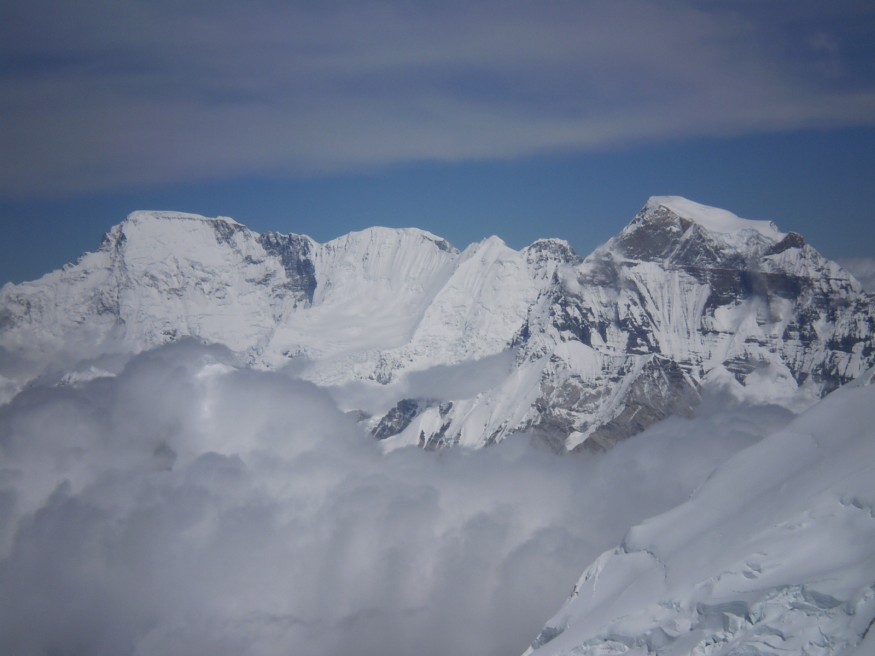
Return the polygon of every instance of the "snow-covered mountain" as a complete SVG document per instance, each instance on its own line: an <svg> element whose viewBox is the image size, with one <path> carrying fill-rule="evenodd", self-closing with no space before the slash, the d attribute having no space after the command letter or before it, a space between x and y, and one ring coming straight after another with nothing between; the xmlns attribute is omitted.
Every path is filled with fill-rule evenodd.
<svg viewBox="0 0 875 656"><path fill-rule="evenodd" d="M587 568L564 605L534 641L525 656L625 654L629 656L659 654L666 656L752 654L867 655L875 653L875 434L875 369L817 404L783 430L742 451L718 467L690 499L678 507L630 529L621 545L601 555Z"/></svg>
<svg viewBox="0 0 875 656"><path fill-rule="evenodd" d="M693 413L703 385L725 386L738 396L800 410L875 364L875 305L852 276L808 246L799 234L781 232L770 222L751 221L677 197L655 197L617 236L583 260L562 240L541 240L518 252L493 236L460 252L442 239L422 230L373 228L320 244L305 236L253 232L233 220L167 212L136 212L110 231L98 250L34 282L5 286L0 293L0 393L7 399L33 380L70 381L113 373L112 359L186 337L223 344L252 366L270 369L292 366L301 377L343 393L337 398L391 448L402 444L483 446L520 431L535 435L558 450L607 447L673 413Z"/></svg>

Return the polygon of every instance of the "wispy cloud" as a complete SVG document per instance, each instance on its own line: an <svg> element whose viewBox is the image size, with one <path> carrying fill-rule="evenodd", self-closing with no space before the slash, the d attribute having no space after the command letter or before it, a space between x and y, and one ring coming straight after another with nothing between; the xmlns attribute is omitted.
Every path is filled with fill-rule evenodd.
<svg viewBox="0 0 875 656"><path fill-rule="evenodd" d="M340 3L186 3L18 2L6 7L0 31L0 51L6 64L0 83L0 135L4 156L0 171L0 195L59 194L247 174L300 175L428 160L451 161L601 149L653 140L873 123L875 115L875 73L857 64L872 52L859 28L875 23L875 13L862 3L843 3L840 10L817 3L652 3L624 0L618 2ZM796 18L785 28L781 10Z"/></svg>

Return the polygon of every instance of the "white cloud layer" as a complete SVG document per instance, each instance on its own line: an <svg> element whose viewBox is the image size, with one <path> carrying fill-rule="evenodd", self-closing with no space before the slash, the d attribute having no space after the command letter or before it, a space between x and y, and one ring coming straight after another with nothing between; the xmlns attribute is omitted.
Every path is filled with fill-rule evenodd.
<svg viewBox="0 0 875 656"><path fill-rule="evenodd" d="M286 175L365 168L415 161L453 161L599 149L651 140L870 124L875 116L875 75L869 65L875 12L866 2L662 2L466 2L416 3L373 1L349 3L273 2L114 3L13 0L0 23L0 54L9 64L0 81L1 194L10 197L61 194L249 174Z"/></svg>
<svg viewBox="0 0 875 656"><path fill-rule="evenodd" d="M24 655L54 653L123 654L355 654L359 655L506 654L520 653L563 599L582 568L604 549L619 541L627 527L686 498L717 462L788 419L785 412L735 409L724 399L707 399L702 420L671 420L601 457L558 457L518 439L479 452L400 450L384 455L323 390L285 375L236 369L225 351L183 342L137 356L118 374L71 386L33 387L0 409L0 652Z"/></svg>

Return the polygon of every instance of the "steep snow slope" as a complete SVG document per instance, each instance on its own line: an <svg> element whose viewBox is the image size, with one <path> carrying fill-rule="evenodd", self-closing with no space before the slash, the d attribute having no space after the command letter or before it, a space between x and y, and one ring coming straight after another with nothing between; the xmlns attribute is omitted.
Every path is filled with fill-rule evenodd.
<svg viewBox="0 0 875 656"><path fill-rule="evenodd" d="M408 444L482 446L521 431L535 435L556 449L605 448L671 414L694 412L702 385L728 386L736 395L801 410L875 363L875 318L872 300L849 274L807 245L799 234L779 232L770 222L751 221L677 197L654 197L618 235L583 261L562 240L541 240L518 252L493 236L460 252L435 235L421 230L373 228L320 244L303 235L257 234L232 220L168 212L137 212L109 232L99 250L35 282L4 286L0 299L0 403L34 379L74 382L109 370L106 354L129 354L186 337L225 344L245 363L262 368L294 367L300 376L338 391L356 384L358 393L340 399L346 410L359 412L387 449ZM477 367L504 352L511 365L474 385L416 385L423 376L439 379L448 367Z"/></svg>
<svg viewBox="0 0 875 656"><path fill-rule="evenodd" d="M558 267L574 255L569 246L561 241L541 241L520 252L510 249L500 238L492 237L467 248L460 255L452 275L434 297L420 319L409 345L383 353L384 360L390 368L416 370L438 365L454 364L500 353L508 348L524 321L529 307L548 284Z"/></svg>
<svg viewBox="0 0 875 656"><path fill-rule="evenodd" d="M98 252L86 254L76 263L30 283L5 286L2 291L2 345L40 362L91 357L110 351L137 352L188 334L222 343L237 351L246 351L267 339L277 321L304 299L286 289L288 279L279 259L269 258L255 235L233 220L221 218L209 222L196 215L167 212L135 212L107 234Z"/></svg>
<svg viewBox="0 0 875 656"><path fill-rule="evenodd" d="M424 230L374 228L352 233L313 248L312 260L316 284L311 305L303 312L296 312L285 317L260 358L268 366L283 364L290 357L303 357L309 361L306 376L322 384L343 382L353 377L387 382L392 372L386 372L381 353L409 343L423 314L454 272L459 252L445 241Z"/></svg>
<svg viewBox="0 0 875 656"><path fill-rule="evenodd" d="M859 380L827 397L783 430L750 447L720 466L687 502L630 530L621 545L599 557L583 574L565 605L550 621L525 654L537 656L599 654L725 655L732 654L871 654L875 643L875 436L875 373L872 369Z"/></svg>
<svg viewBox="0 0 875 656"><path fill-rule="evenodd" d="M35 282L3 287L0 345L33 361L37 372L45 363L94 357L107 352L137 352L187 336L224 344L254 365L270 367L285 363L290 356L302 354L314 359L391 348L407 342L431 296L444 284L459 253L447 243L423 231L372 229L320 245L301 235L256 234L230 219L165 212L136 212L107 234L99 250Z"/></svg>

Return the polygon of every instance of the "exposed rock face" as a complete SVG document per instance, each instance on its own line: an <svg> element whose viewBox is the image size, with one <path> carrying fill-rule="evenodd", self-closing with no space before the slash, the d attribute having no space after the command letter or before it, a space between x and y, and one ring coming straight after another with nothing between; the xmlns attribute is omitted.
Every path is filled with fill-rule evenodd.
<svg viewBox="0 0 875 656"><path fill-rule="evenodd" d="M382 418L374 429L373 434L376 439L384 439L396 435L405 429L422 409L423 403L413 399L402 399L387 413Z"/></svg>
<svg viewBox="0 0 875 656"><path fill-rule="evenodd" d="M739 395L800 410L875 363L875 316L872 299L846 271L821 256L796 233L781 233L772 223L744 219L676 197L652 198L623 231L583 260L562 240L544 239L518 252L494 237L460 251L424 230L375 228L319 244L304 235L256 234L232 220L162 212L136 212L107 235L99 250L35 282L5 286L0 294L0 347L11 356L0 363L0 402L37 376L70 370L91 358L135 352L188 336L225 345L254 367L279 368L294 360L302 376L320 385L370 384L388 401L370 422L371 432L388 446L414 443L430 449L455 444L478 447L527 431L557 450L604 449L673 413L693 413L702 386L723 384ZM507 370L463 379L421 399L405 387L410 376L443 376L447 367L474 367L509 349L515 354Z"/></svg>
<svg viewBox="0 0 875 656"><path fill-rule="evenodd" d="M312 241L308 237L297 235L283 235L271 232L260 235L256 238L268 256L278 257L286 273L287 281L286 288L301 302L312 303L317 283L314 264L310 257L313 245Z"/></svg>
<svg viewBox="0 0 875 656"><path fill-rule="evenodd" d="M619 441L638 433L673 414L691 416L700 400L699 384L686 373L677 363L659 356L655 356L645 363L638 377L633 380L624 397L622 410L611 419L594 430L579 448L607 450Z"/></svg>

